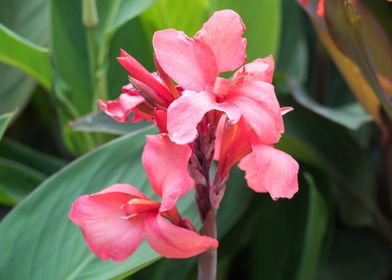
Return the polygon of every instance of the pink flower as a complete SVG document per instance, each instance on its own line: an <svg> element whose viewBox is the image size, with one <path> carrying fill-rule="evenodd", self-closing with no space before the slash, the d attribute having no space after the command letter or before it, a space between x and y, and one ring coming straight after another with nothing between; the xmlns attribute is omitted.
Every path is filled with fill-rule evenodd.
<svg viewBox="0 0 392 280"><path fill-rule="evenodd" d="M273 199L284 198L292 198L294 194L298 191L298 181L297 179L299 167L298 163L289 155L273 147L273 145L261 142L254 133L249 125L241 119L238 124L231 125L227 125L225 116L220 120L216 136L214 159L218 160L218 168L217 175L225 180L229 175L230 170L232 166L238 163L239 168L245 171L245 177L250 188L257 192L268 192ZM287 112L288 108L282 108L283 113Z"/></svg>
<svg viewBox="0 0 392 280"><path fill-rule="evenodd" d="M272 84L273 58L257 59L239 69L231 79L220 78L217 74L233 70L244 64L246 57L246 39L242 38L245 27L239 15L230 10L222 10L214 13L210 19L204 24L202 29L195 34L194 38L190 38L182 32L171 29L159 31L154 34L153 42L156 58L163 70L176 81L179 86L184 89L181 96L170 104L167 113L167 127L170 139L179 144L191 143L198 134L197 127L207 112L215 110L226 113L230 124L237 123L241 117L250 125L261 141L268 143L277 143L283 130L283 122Z"/></svg>
<svg viewBox="0 0 392 280"><path fill-rule="evenodd" d="M162 197L162 203L152 201L136 188L126 184L116 184L97 193L79 197L73 204L69 214L70 219L81 228L88 247L101 259L112 259L119 262L124 260L134 253L145 237L151 247L161 255L170 258L185 258L197 255L211 248L217 248L218 244L217 240L197 234L190 222L181 218L175 206L176 201L190 190L193 185L193 181L187 171L188 162L192 152L188 146L182 146L171 142L166 136L148 136L142 160L150 182L156 194Z"/></svg>
<svg viewBox="0 0 392 280"><path fill-rule="evenodd" d="M130 74L129 79L130 83L123 87L123 93L115 100L110 101L102 100L98 100L99 105L101 110L118 122L128 122L129 115L132 113L134 114L132 121L137 122L143 120L152 121L156 121L156 115L157 111L161 111L160 116L162 121L162 112L166 112L168 106L179 94L177 90L165 73L161 70L156 73L150 73L134 58L123 50L121 50L121 56L117 59L120 63ZM159 70L159 65L156 66Z"/></svg>

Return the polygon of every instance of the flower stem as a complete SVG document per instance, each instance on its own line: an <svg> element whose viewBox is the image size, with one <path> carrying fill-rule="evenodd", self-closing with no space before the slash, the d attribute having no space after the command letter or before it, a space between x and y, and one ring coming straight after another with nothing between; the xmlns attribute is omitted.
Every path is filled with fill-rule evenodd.
<svg viewBox="0 0 392 280"><path fill-rule="evenodd" d="M211 249L201 254L198 258L198 280L216 280L217 262L217 249ZM216 217L214 211L210 210L203 223L202 228L200 232L202 234L213 238L217 238L217 232Z"/></svg>

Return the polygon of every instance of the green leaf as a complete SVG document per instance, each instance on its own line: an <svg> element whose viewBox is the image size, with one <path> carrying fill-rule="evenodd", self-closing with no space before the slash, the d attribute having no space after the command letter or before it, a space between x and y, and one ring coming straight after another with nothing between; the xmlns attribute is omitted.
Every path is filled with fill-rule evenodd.
<svg viewBox="0 0 392 280"><path fill-rule="evenodd" d="M4 114L0 115L0 141L3 136L7 127L11 120L14 115L14 113L6 113L8 114Z"/></svg>
<svg viewBox="0 0 392 280"><path fill-rule="evenodd" d="M272 54L276 60L278 53L280 36L281 16L281 6L280 1L272 0L262 0L264 1L256 0L242 1L234 0L211 0L211 10L213 11L221 9L232 9L240 14L247 28L244 36L248 39L247 48L247 58L249 62L254 59Z"/></svg>
<svg viewBox="0 0 392 280"><path fill-rule="evenodd" d="M40 47L32 43L21 37L1 24L0 25L0 41L2 42L0 45L0 61L6 63L24 71L32 76L36 79L48 90L51 88L51 71L49 61L49 54L48 49Z"/></svg>
<svg viewBox="0 0 392 280"><path fill-rule="evenodd" d="M127 123L121 123L117 122L102 112L89 114L70 123L70 125L74 131L87 132L94 132L107 133L117 135L123 135L128 133L135 132L142 130L148 127L153 127L153 125L147 121L143 122L133 123L130 121Z"/></svg>
<svg viewBox="0 0 392 280"><path fill-rule="evenodd" d="M300 8L296 1L288 0L282 0L282 26L280 46L279 55L279 59L277 65L277 71L283 73L288 77L300 82L304 82L307 76L308 68L308 53L305 33L304 18Z"/></svg>
<svg viewBox="0 0 392 280"><path fill-rule="evenodd" d="M253 230L252 228L253 237L251 249L252 254L251 279L267 279L271 280L298 279L314 279L314 275L319 262L320 253L327 222L327 214L326 203L315 187L310 175L305 175L306 181L300 180L301 191L296 194L294 198L290 200L283 200L273 201L268 197L264 197L261 202L259 208L257 221Z"/></svg>
<svg viewBox="0 0 392 280"><path fill-rule="evenodd" d="M21 201L25 197L32 191L45 179L45 175L27 166L11 160L0 158L0 203L8 205L14 205Z"/></svg>
<svg viewBox="0 0 392 280"><path fill-rule="evenodd" d="M316 270L318 266L325 234L326 232L328 220L327 206L324 199L316 188L314 180L307 172L304 177L310 190L309 191L309 198L307 214L307 222L305 231L300 264L298 269L297 280L308 279L314 279L316 274Z"/></svg>
<svg viewBox="0 0 392 280"><path fill-rule="evenodd" d="M322 264L315 279L320 280L331 280L329 279L340 280L352 279L361 280L374 280L389 279L392 271L391 264L392 260L388 244L379 236L369 231L363 230L356 230L338 229L334 234L327 258Z"/></svg>
<svg viewBox="0 0 392 280"><path fill-rule="evenodd" d="M28 166L46 175L50 175L57 171L66 164L66 161L38 151L31 148L23 144L10 139L4 139L0 144L0 156L4 158L18 162Z"/></svg>
<svg viewBox="0 0 392 280"><path fill-rule="evenodd" d="M144 13L141 16L142 21L146 28L149 34L149 37L152 38L153 33L157 30L172 28L183 31L191 36L200 29L202 25L207 18L208 10L208 0L179 1L175 0L159 0Z"/></svg>
<svg viewBox="0 0 392 280"><path fill-rule="evenodd" d="M38 0L34 1L24 0L14 0L10 1L1 1L0 22L5 26L26 40L36 45L46 47L49 41L48 34L49 25L48 20L48 14L49 4L47 0ZM10 66L0 63L1 82L0 87L0 114L16 110L21 111L29 99L36 84L35 79L24 73L20 70ZM0 39L1 44L0 49L5 49L9 47ZM31 61L36 58L28 57L26 61ZM20 55L25 58L25 53Z"/></svg>
<svg viewBox="0 0 392 280"><path fill-rule="evenodd" d="M134 18L140 14L151 5L156 1L154 0L126 0L112 1L98 0L97 5L99 16L100 23L99 26L100 32L107 36L114 33L116 31L126 23Z"/></svg>
<svg viewBox="0 0 392 280"><path fill-rule="evenodd" d="M157 254L144 243L134 256L122 263L114 263L110 261L102 261L96 258L88 249L83 240L82 233L68 218L68 212L73 201L79 196L83 194L96 192L112 184L121 182L130 183L144 192L147 196L151 197L153 192L147 180L141 164L141 154L145 139L144 132L120 138L103 146L69 165L46 181L27 198L15 208L0 224L0 246L5 253L0 255L0 278L13 279L21 279L25 278L34 279L109 279L120 275L124 277L149 264L159 258ZM193 201L193 192L179 202L179 209L184 216L194 219L198 216Z"/></svg>
<svg viewBox="0 0 392 280"><path fill-rule="evenodd" d="M293 137L311 148L318 156L322 161L329 178L332 183L331 187L340 208L342 217L345 223L358 226L372 225L374 222L374 213L371 209L375 207L376 201L376 179L374 171L371 164L371 157L355 142L344 128L298 106L293 105L294 111L285 116L285 124L287 136Z"/></svg>
<svg viewBox="0 0 392 280"><path fill-rule="evenodd" d="M324 106L318 103L311 97L306 93L304 88L297 82L293 80L289 80L288 85L295 100L300 104L311 111L325 118L352 130L356 130L365 124L370 122L372 119L363 109L358 103L352 103L341 107L335 108Z"/></svg>

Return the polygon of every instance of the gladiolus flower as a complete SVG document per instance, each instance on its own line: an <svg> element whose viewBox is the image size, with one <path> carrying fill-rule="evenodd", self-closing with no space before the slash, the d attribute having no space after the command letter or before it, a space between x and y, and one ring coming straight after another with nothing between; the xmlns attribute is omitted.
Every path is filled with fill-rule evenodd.
<svg viewBox="0 0 392 280"><path fill-rule="evenodd" d="M170 258L185 258L197 255L211 248L217 248L218 244L217 240L197 234L189 221L182 219L175 206L176 201L190 190L193 185L193 181L187 171L188 162L192 152L188 146L183 146L172 143L166 136L148 136L142 160L149 180L155 193L163 198L161 204L148 198L140 191L131 185L123 184L116 184L95 194L81 196L73 203L69 216L71 220L81 228L88 247L101 259L112 259L119 262L124 260L135 252L145 237L150 246L161 255Z"/></svg>

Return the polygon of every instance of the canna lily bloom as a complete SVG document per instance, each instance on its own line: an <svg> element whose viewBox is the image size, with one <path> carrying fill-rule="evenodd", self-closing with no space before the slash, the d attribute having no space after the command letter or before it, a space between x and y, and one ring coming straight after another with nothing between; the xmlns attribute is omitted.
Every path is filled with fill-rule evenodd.
<svg viewBox="0 0 392 280"><path fill-rule="evenodd" d="M186 170L191 153L190 147L177 145L164 136L148 136L142 159L149 180L156 194L162 197L162 204L151 200L135 187L125 184L116 184L92 195L84 195L78 198L72 205L69 216L72 221L81 228L86 242L91 251L98 257L102 259L112 259L117 262L125 260L135 252L145 237L150 246L161 255L170 258L186 258L197 255L212 248L217 248L219 242L211 237L202 236L195 232L194 228L189 220L181 218L175 206L177 199L187 193L193 185L193 181Z"/></svg>
<svg viewBox="0 0 392 280"><path fill-rule="evenodd" d="M172 29L163 30L155 33L153 39L156 60L164 71L183 89L181 96L170 104L167 111L167 128L170 139L179 144L191 143L198 135L197 126L208 112L215 110L226 114L230 124L237 123L242 117L253 130L261 141L265 143L277 143L283 130L283 122L272 84L273 61L272 57L257 59L250 63L243 66L246 59L246 40L242 36L245 30L245 26L238 14L230 10L223 10L214 13L193 38L189 38L185 33ZM235 70L241 67L230 79L219 77L219 73ZM270 72L264 71L271 66Z"/></svg>
<svg viewBox="0 0 392 280"><path fill-rule="evenodd" d="M249 187L255 191L263 193L268 192L273 199L284 198L292 198L294 194L298 191L298 182L297 178L299 167L298 163L289 155L273 147L273 145L262 143L257 137L249 126L241 119L238 124L230 125L226 124L226 118L222 117L217 128L214 159L218 160L218 166L217 177L224 181L228 177L231 167L239 162L238 167L245 172L245 178ZM292 109L290 108L282 108L282 115Z"/></svg>
<svg viewBox="0 0 392 280"><path fill-rule="evenodd" d="M133 57L123 50L121 50L121 56L117 58L119 62L129 73L129 83L122 88L123 93L116 100L97 100L101 110L118 122L127 122L131 113L135 114L134 115L131 122L137 122L144 120L155 122L160 127L159 122L166 123L166 111L168 106L179 94L177 88L173 85L171 81L157 64L158 72L154 73L150 73Z"/></svg>

